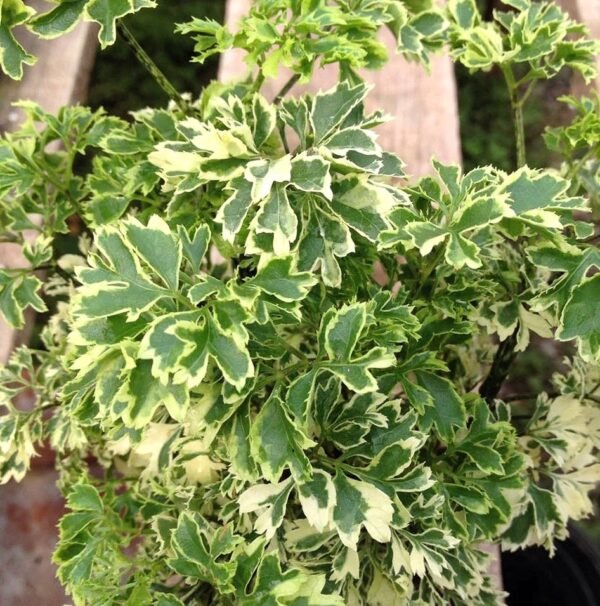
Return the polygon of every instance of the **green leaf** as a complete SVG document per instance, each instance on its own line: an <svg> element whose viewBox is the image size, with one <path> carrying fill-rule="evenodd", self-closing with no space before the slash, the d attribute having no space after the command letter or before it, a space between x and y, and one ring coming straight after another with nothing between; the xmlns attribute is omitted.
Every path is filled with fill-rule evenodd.
<svg viewBox="0 0 600 606"><path fill-rule="evenodd" d="M325 332L325 347L330 359L335 360L339 359L348 360L354 351L359 338L366 324L366 304L355 303L357 304L345 306L336 312L327 325Z"/></svg>
<svg viewBox="0 0 600 606"><path fill-rule="evenodd" d="M235 573L236 566L234 562L223 562L217 561L217 557L223 553L227 553L233 550L235 543L230 536L224 546L219 546L218 552L215 548L218 544L212 535L212 530L208 524L200 515L184 512L180 516L172 536L172 545L177 556L168 561L169 566L179 574L194 577L209 582L224 592L232 592L234 588L231 582Z"/></svg>
<svg viewBox="0 0 600 606"><path fill-rule="evenodd" d="M284 470L288 468L294 477L299 480L309 477L311 472L311 466L304 450L315 445L296 425L292 420L284 404L275 391L263 406L253 423L250 435L252 456L260 467L265 478L271 482L278 482Z"/></svg>
<svg viewBox="0 0 600 606"><path fill-rule="evenodd" d="M142 359L152 360L152 375L160 380L163 384L168 384L170 377L181 368L185 368L181 363L183 357L190 353L191 345L181 338L181 331L178 335L178 326L201 318L200 312L180 312L159 317L152 324L142 340L138 356Z"/></svg>
<svg viewBox="0 0 600 606"><path fill-rule="evenodd" d="M333 480L337 499L333 514L333 521L341 541L344 545L350 549L356 550L362 526L366 529L373 539L382 543L389 542L391 538L390 526L394 509L388 496L371 484L349 479L342 473L338 472Z"/></svg>
<svg viewBox="0 0 600 606"><path fill-rule="evenodd" d="M333 193L331 188L332 180L330 172L330 163L325 160L319 155L312 155L307 153L303 153L294 157L292 161L291 168L290 183L297 189L307 192L319 193L329 200L333 199Z"/></svg>
<svg viewBox="0 0 600 606"><path fill-rule="evenodd" d="M324 347L327 352L330 361L322 365L340 378L349 387L359 394L377 390L377 383L370 369L387 368L395 363L395 356L383 348L374 348L362 356L353 358L352 356L366 321L366 304L359 303L343 307L328 318L324 333Z"/></svg>
<svg viewBox="0 0 600 606"><path fill-rule="evenodd" d="M367 87L362 83L354 86L344 81L335 88L323 93L319 93L314 97L311 109L310 116L313 128L315 143L318 144L340 125L352 110L363 101L368 91Z"/></svg>
<svg viewBox="0 0 600 606"><path fill-rule="evenodd" d="M421 421L423 428L427 429L434 423L442 439L450 442L455 434L455 429L464 427L466 423L466 413L464 404L449 380L428 372L419 371L417 375L420 386L428 392L432 399L432 404L425 407L425 411Z"/></svg>
<svg viewBox="0 0 600 606"><path fill-rule="evenodd" d="M318 374L318 370L314 369L304 374L300 375L291 383L287 393L286 404L289 409L300 423L302 428L305 429L307 424Z"/></svg>
<svg viewBox="0 0 600 606"><path fill-rule="evenodd" d="M152 307L157 301L170 296L165 287L155 284L143 270L141 259L133 251L131 245L118 229L108 226L97 231L96 244L103 258L94 259L94 268L77 268L77 276L82 285L79 289L76 299L74 315L84 320L99 318L125 313L130 321L137 319L142 313Z"/></svg>
<svg viewBox="0 0 600 606"><path fill-rule="evenodd" d="M21 328L25 325L24 311L29 307L39 312L43 312L47 310L46 305L39 295L42 286L42 282L34 275L22 273L15 274L7 270L0 269L0 312L8 324L16 328Z"/></svg>
<svg viewBox="0 0 600 606"><path fill-rule="evenodd" d="M559 329L556 336L560 340L565 341L573 339L577 339L582 356L591 361L600 359L600 273L584 281L574 289L562 312Z"/></svg>
<svg viewBox="0 0 600 606"><path fill-rule="evenodd" d="M227 242L232 242L242 226L245 218L249 210L253 203L252 196L252 183L243 178L236 178L229 183L227 189L233 190L233 193L218 210L215 221L222 224L223 233L223 237Z"/></svg>
<svg viewBox="0 0 600 606"><path fill-rule="evenodd" d="M273 296L285 302L299 301L305 298L310 290L316 283L316 279L308 272L299 272L294 270L294 256L288 256L283 258L274 258L269 260L258 273L256 277L252 278L247 284L254 286Z"/></svg>
<svg viewBox="0 0 600 606"><path fill-rule="evenodd" d="M74 511L85 511L94 512L100 514L104 511L104 507L97 489L90 484L78 483L72 487L67 497L67 504L69 508Z"/></svg>
<svg viewBox="0 0 600 606"><path fill-rule="evenodd" d="M264 534L267 541L271 539L283 522L284 517L289 496L294 485L290 478L277 484L261 484L252 486L244 491L240 496L238 500L241 514L253 512L259 512L254 528L260 534Z"/></svg>
<svg viewBox="0 0 600 606"><path fill-rule="evenodd" d="M573 291L594 268L600 269L600 252L592 246L586 250L580 250L574 247L562 248L551 246L541 246L528 249L528 254L532 261L537 265L562 274L559 278L554 281L550 286L541 292L538 296L544 307L556 305L559 312L563 310Z"/></svg>
<svg viewBox="0 0 600 606"><path fill-rule="evenodd" d="M547 171L537 171L524 167L510 176L504 183L503 188L510 196L513 210L518 216L533 210L561 207L561 199L568 188L568 182L557 175Z"/></svg>
<svg viewBox="0 0 600 606"><path fill-rule="evenodd" d="M136 12L141 9L155 7L156 3L152 0L89 0L86 6L86 16L100 25L98 37L102 48L105 48L115 42L116 38L116 21L125 16Z"/></svg>
<svg viewBox="0 0 600 606"><path fill-rule="evenodd" d="M160 406L164 405L173 419L180 422L184 419L189 403L189 393L185 387L171 384L165 385L152 376L152 365L150 361L140 360L128 375L128 379L118 397L124 401L126 405L123 415L123 419L127 426L137 429L144 427L153 419L154 415Z"/></svg>
<svg viewBox="0 0 600 606"><path fill-rule="evenodd" d="M253 202L259 202L269 196L275 183L286 183L290 182L292 165L290 156L287 155L280 158L272 160L255 160L249 163L246 168L244 174L245 179L252 183L252 193L251 197Z"/></svg>
<svg viewBox="0 0 600 606"><path fill-rule="evenodd" d="M225 380L239 390L243 388L247 380L254 375L254 366L246 348L231 334L226 332L211 318L208 321L208 350L210 354L223 374Z"/></svg>
<svg viewBox="0 0 600 606"><path fill-rule="evenodd" d="M451 234L448 243L445 253L445 258L448 263L458 270L466 266L472 269L477 269L482 266L482 262L479 257L479 248L474 243L469 241L459 234Z"/></svg>
<svg viewBox="0 0 600 606"><path fill-rule="evenodd" d="M48 39L52 39L60 36L72 30L83 15L86 6L90 0L71 0L61 2L54 8L48 12L41 15L37 16L29 22L29 28L40 37Z"/></svg>
<svg viewBox="0 0 600 606"><path fill-rule="evenodd" d="M419 249L420 253L424 256L430 253L435 246L445 241L448 236L448 231L431 223L419 222L406 224L405 229L410 236L415 246Z"/></svg>
<svg viewBox="0 0 600 606"><path fill-rule="evenodd" d="M183 255L190 264L193 273L198 273L203 260L208 251L211 238L210 228L206 225L199 225L194 232L193 236L190 236L187 230L181 226L178 226L178 233L182 246Z"/></svg>
<svg viewBox="0 0 600 606"><path fill-rule="evenodd" d="M128 239L128 244L153 272L160 276L167 287L174 291L178 290L179 269L182 259L182 248L180 242L174 237L165 221L157 215L152 215L146 227L134 218L129 219L122 223L124 227L124 234Z"/></svg>
<svg viewBox="0 0 600 606"><path fill-rule="evenodd" d="M35 11L32 7L27 7L22 0L3 0L0 4L0 66L3 72L13 79L20 80L23 75L23 65L32 65L36 62L36 58L26 52L22 45L16 40L12 32L13 28L26 22Z"/></svg>
<svg viewBox="0 0 600 606"><path fill-rule="evenodd" d="M319 532L322 532L329 527L333 520L333 512L336 502L336 494L334 485L331 477L327 472L320 470L315 470L313 476L309 481L298 484L298 495L302 508L303 512L311 526Z"/></svg>
<svg viewBox="0 0 600 606"><path fill-rule="evenodd" d="M304 270L313 270L320 266L322 279L325 285L335 288L339 288L342 282L342 274L337 258L346 256L355 251L355 246L348 227L336 217L315 207L311 212L308 220L303 228L303 234L300 240L299 251L299 269Z"/></svg>
<svg viewBox="0 0 600 606"><path fill-rule="evenodd" d="M272 234L273 238L273 251L275 255L287 255L290 251L290 245L296 239L298 222L297 218L289 202L288 196L284 185L278 183L272 189L270 194L263 203L255 218L255 229L257 233L265 233Z"/></svg>
<svg viewBox="0 0 600 606"><path fill-rule="evenodd" d="M263 144L269 139L275 128L277 115L274 107L267 102L265 98L258 94L253 97L252 105L253 125L253 135L256 148L260 149Z"/></svg>

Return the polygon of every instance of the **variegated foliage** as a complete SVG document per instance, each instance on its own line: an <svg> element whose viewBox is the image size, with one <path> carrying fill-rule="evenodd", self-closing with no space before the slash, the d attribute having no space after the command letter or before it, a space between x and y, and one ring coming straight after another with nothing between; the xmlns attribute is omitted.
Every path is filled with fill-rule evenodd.
<svg viewBox="0 0 600 606"><path fill-rule="evenodd" d="M512 91L524 104L531 84L567 66L591 78L595 43L576 36L583 31L552 4L515 0L485 23L470 0L451 0L443 11L432 6L415 13L392 0L260 0L235 34L218 24L196 19L178 29L196 38L197 61L234 46L246 51L255 76L238 85L212 84L197 101L134 113L131 123L76 106L52 116L26 102L27 123L0 141L0 239L23 244L30 268L0 270L0 311L13 326L22 327L26 308L48 311L39 349L19 348L0 372L0 480L23 479L40 443L48 439L55 450L68 505L55 555L60 577L77 605L352 606L497 604L479 542L500 542L509 549L565 537L567 521L590 513L588 493L599 476L600 251L595 246L590 200L597 200L598 124L585 113L598 100L571 101L581 112L570 127L547 131L547 142L566 158L563 172L521 166L510 175L487 165L468 173L434 162L434 175L415 182L405 178L402 160L380 148L374 129L389 118L364 111L368 88L355 70L384 62L385 51L374 35L385 24L396 34L400 51L425 61L427 53L448 44L453 56L473 70L500 66ZM37 16L19 0L0 2L0 60L13 77L31 60L10 33L20 23L44 38L59 35L81 18L99 21L102 42L114 40L115 20L153 2L80 0L58 2L50 12ZM576 345L568 371L555 377L555 392L509 402L479 395L479 387L496 368L495 353L510 344L517 353L530 347L532 333ZM317 62L340 64L340 84L315 96L264 98L260 85L284 66L306 81ZM57 254L75 215L83 225L78 250ZM22 412L14 398L33 389L37 406ZM26 231L39 232L34 244L25 244Z"/></svg>

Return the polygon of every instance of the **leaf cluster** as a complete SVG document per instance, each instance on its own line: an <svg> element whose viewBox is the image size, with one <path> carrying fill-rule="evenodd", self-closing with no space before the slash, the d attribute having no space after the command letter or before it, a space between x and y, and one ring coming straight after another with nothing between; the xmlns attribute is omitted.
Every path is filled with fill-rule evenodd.
<svg viewBox="0 0 600 606"><path fill-rule="evenodd" d="M55 558L61 579L77 604L337 606L498 604L501 598L489 580L481 541L501 542L506 548L552 543L566 535L567 522L590 513L588 493L598 476L598 370L600 362L600 256L594 241L590 197L579 181L598 144L589 101L574 102L580 113L571 126L548 132L547 140L564 154L570 168L562 172L521 166L509 173L487 165L467 172L434 161L431 176L409 181L399 157L380 148L375 131L388 118L364 109L369 89L356 71L385 60L376 32L391 27L401 51L420 59L445 43L458 60L475 69L503 67L518 118L522 87L567 65L590 77L593 43L571 36L582 31L552 4L518 1L486 24L467 0L452 1L445 10L381 0L259 0L234 34L217 23L196 19L178 28L196 39L198 61L229 48L246 49L253 72L244 83L210 85L199 98L134 112L130 122L76 106L51 116L32 103L22 104L28 121L0 142L0 239L21 245L29 267L0 270L0 312L14 326L22 326L27 309L49 310L38 349L20 347L0 372L0 482L23 478L40 443L51 440L69 510L62 520ZM530 348L532 336L574 343L568 371L555 377L556 393L511 399L483 389L500 364L497 353ZM41 17L22 10L19 22L48 37L82 17L101 20L105 43L112 42L115 19L151 4L84 1L62 2ZM317 63L340 63L340 82L330 90L292 98L287 93L297 78L309 79ZM272 102L261 93L262 83L282 66L292 70L290 85ZM17 399L33 389L37 395L34 409L23 411ZM75 231L70 254L59 253L59 241ZM17 22L4 20L18 2L2 4L2 28Z"/></svg>

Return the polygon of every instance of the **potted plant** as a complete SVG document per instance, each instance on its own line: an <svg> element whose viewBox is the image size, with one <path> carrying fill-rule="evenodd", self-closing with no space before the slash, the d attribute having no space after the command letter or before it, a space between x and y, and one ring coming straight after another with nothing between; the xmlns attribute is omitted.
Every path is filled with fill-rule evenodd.
<svg viewBox="0 0 600 606"><path fill-rule="evenodd" d="M496 604L503 597L490 582L481 542L499 542L506 550L540 544L549 549L567 533L567 523L592 511L588 493L598 479L600 316L600 261L591 214L598 174L598 100L571 101L580 112L570 127L548 131L548 142L565 156L562 171L527 167L522 112L535 83L567 67L592 79L597 45L554 4L512 0L489 23L482 20L473 0L451 0L445 9L384 0L258 0L235 33L211 20L192 19L177 30L196 39L196 62L233 47L245 50L252 73L244 83L210 85L197 100L177 92L135 40L120 18L154 4L150 0L61 2L41 15L16 0L2 4L0 64L16 78L31 58L10 34L21 23L41 37L58 37L82 18L99 22L101 44L113 43L118 28L172 99L169 107L135 111L130 122L81 107L67 107L53 117L31 103L21 103L28 121L0 143L1 239L20 242L33 269L0 270L0 310L11 325L22 326L24 309L49 310L39 348L18 348L1 372L0 481L23 478L41 441L52 444L69 512L62 518L55 556L59 577L76 604L273 605ZM435 176L407 182L401 159L380 148L372 129L388 118L364 112L367 87L357 70L382 65L387 51L375 38L381 27L391 28L404 55L426 62L430 53L444 48L471 70L502 69L511 96L519 167L510 174L488 165L468 172L434 162ZM552 392L502 399L499 395L516 354L528 347L532 333L574 345ZM316 64L339 64L339 84L314 96L290 97L294 82L311 80ZM69 232L66 220L77 215L82 223L75 254L57 255L56 242ZM260 89L283 66L292 71L290 80L271 102ZM25 413L12 404L16 394L32 387L38 395L35 408ZM27 228L39 232L33 245L23 239Z"/></svg>

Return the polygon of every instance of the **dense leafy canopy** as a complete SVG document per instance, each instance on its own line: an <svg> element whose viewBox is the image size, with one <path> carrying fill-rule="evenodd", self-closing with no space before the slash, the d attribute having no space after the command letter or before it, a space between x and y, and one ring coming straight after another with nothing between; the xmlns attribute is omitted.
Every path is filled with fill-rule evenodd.
<svg viewBox="0 0 600 606"><path fill-rule="evenodd" d="M487 165L468 172L434 162L432 176L409 182L398 157L380 148L374 129L387 118L364 110L368 88L356 70L383 64L387 53L375 35L385 25L395 34L400 52L420 61L446 43L454 57L473 70L501 66L512 93L567 66L591 78L595 44L553 4L513 0L489 22L483 21L472 0L451 0L445 9L386 0L258 0L234 33L215 22L195 19L178 28L196 39L196 62L233 47L245 50L254 73L245 83L211 85L198 100L134 113L130 122L71 106L53 117L31 102L22 104L28 121L0 141L0 240L19 243L32 268L0 269L0 312L12 326L22 327L26 310L49 311L40 349L19 348L0 372L0 482L24 478L38 445L48 439L55 448L69 511L62 519L55 561L75 604L261 606L489 605L499 603L479 543L492 540L512 549L565 537L567 521L591 512L588 492L599 477L600 259L589 214L598 191L598 125L588 111L598 100L569 101L580 112L571 126L547 131L547 142L565 157L564 170L535 170L524 165L509 174ZM33 60L11 35L20 24L48 39L69 30L80 19L98 21L103 45L114 42L117 20L154 2L63 1L39 15L19 0L0 2L0 65L14 78ZM497 351L528 348L532 334L574 343L578 350L550 393L504 401L479 389L496 370ZM261 95L261 84L286 66L296 79L310 80L315 64L340 63L340 81L333 89L295 98L282 94L272 101ZM79 250L60 254L58 244L73 227L74 216L80 224ZM34 410L20 410L17 396L33 388L38 396ZM85 173L79 168L82 155L91 160Z"/></svg>

